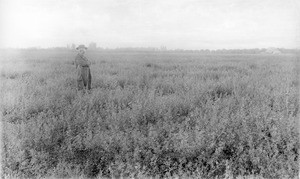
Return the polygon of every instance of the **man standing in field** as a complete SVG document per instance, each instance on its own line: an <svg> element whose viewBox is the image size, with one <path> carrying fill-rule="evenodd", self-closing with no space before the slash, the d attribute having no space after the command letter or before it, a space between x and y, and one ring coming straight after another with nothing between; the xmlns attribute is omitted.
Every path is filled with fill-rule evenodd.
<svg viewBox="0 0 300 179"><path fill-rule="evenodd" d="M92 64L90 62L84 55L87 49L88 48L83 45L79 45L76 49L78 52L78 53L75 59L75 64L77 72L77 84L78 90L86 89L89 90L91 89L91 76L90 67L88 67Z"/></svg>

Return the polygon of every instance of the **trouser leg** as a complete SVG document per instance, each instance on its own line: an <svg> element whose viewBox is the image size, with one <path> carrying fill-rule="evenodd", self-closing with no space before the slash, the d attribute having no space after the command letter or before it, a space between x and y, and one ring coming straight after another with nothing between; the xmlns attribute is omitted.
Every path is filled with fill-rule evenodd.
<svg viewBox="0 0 300 179"><path fill-rule="evenodd" d="M89 69L88 76L88 83L87 81L88 85L87 83L88 87L87 85L89 91L91 88L91 78L92 80L91 74Z"/></svg>
<svg viewBox="0 0 300 179"><path fill-rule="evenodd" d="M84 80L79 79L81 80L77 80L77 86L78 90L82 90L84 86L83 81Z"/></svg>
<svg viewBox="0 0 300 179"><path fill-rule="evenodd" d="M86 89L90 90L91 88L91 76L90 69L88 68L84 68L83 72L82 70L82 74L84 89Z"/></svg>

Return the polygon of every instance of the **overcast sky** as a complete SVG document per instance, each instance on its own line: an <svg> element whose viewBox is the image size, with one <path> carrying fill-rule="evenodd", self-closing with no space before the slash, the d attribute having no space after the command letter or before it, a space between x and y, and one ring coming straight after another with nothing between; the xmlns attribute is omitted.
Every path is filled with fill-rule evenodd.
<svg viewBox="0 0 300 179"><path fill-rule="evenodd" d="M0 47L44 47L65 46L72 43L88 45L92 41L97 43L97 47L106 47L110 48L121 47L155 47L166 46L170 49L182 48L182 49L259 48L273 47L294 48L300 47L300 0L294 0L4 0L0 1Z"/></svg>

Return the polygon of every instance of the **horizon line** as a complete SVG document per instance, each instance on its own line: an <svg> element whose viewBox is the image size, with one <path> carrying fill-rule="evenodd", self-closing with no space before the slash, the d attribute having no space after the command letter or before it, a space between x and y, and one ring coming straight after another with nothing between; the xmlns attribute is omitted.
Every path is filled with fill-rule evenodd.
<svg viewBox="0 0 300 179"><path fill-rule="evenodd" d="M104 47L88 48L88 50L127 50L125 49L136 50L151 49L157 51L177 51L181 50L186 51L191 51L208 50L212 51L213 50L246 50L261 49L259 50L266 49L277 49L296 50L300 50L300 48L296 48L276 47L264 47L244 48L205 48L195 49L175 48L170 48L170 49L165 46L157 47L150 47L152 46L146 47L139 47L129 46L127 47ZM34 46L32 47L4 47L0 48L0 50L45 50L56 49L77 50L74 48L63 46L43 47Z"/></svg>

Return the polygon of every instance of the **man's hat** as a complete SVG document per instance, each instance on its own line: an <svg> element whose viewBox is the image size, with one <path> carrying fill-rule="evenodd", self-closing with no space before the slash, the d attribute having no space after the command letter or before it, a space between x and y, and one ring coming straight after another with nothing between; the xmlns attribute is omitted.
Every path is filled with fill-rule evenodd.
<svg viewBox="0 0 300 179"><path fill-rule="evenodd" d="M75 49L77 50L81 48L83 48L87 49L88 48L84 46L86 45L80 45Z"/></svg>

